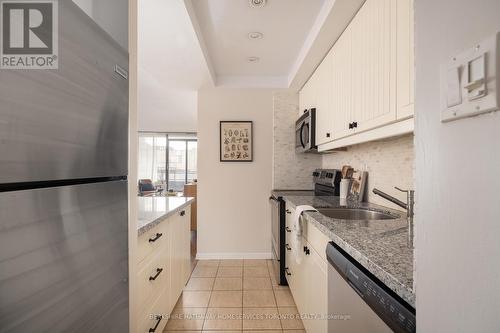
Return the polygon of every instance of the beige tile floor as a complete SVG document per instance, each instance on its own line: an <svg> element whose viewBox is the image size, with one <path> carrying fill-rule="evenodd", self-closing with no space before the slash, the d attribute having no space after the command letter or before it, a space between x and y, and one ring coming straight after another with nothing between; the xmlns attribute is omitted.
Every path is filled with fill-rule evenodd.
<svg viewBox="0 0 500 333"><path fill-rule="evenodd" d="M188 282L168 322L164 332L192 333L196 332L225 333L241 332L262 333L305 333L302 322L298 316L298 312L292 296L288 287L278 286L270 272L270 262L266 260L205 260L198 261Z"/></svg>

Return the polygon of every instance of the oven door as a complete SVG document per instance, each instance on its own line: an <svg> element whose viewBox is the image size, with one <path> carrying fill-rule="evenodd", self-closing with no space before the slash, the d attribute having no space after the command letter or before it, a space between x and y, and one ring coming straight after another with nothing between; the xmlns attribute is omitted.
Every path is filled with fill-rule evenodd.
<svg viewBox="0 0 500 333"><path fill-rule="evenodd" d="M284 264L282 256L282 246L281 242L282 238L281 236L282 232L281 219L281 200L272 196L269 198L271 207L272 235L272 256L273 254L272 262L273 272L271 272L278 284L283 284L284 274Z"/></svg>

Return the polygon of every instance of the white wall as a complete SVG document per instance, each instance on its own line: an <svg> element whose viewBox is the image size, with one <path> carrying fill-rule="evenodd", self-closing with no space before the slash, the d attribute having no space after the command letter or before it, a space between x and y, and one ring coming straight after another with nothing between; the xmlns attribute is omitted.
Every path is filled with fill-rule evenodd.
<svg viewBox="0 0 500 333"><path fill-rule="evenodd" d="M273 94L271 90L245 90L217 88L207 88L199 91L198 98L198 254L199 258L269 258L271 253L271 236L270 209L268 201L272 185ZM253 120L254 142L254 161L250 163L220 163L219 158L219 120Z"/></svg>
<svg viewBox="0 0 500 333"><path fill-rule="evenodd" d="M128 10L128 0L72 0L98 24L120 44L124 49L128 50L128 17L129 19Z"/></svg>
<svg viewBox="0 0 500 333"><path fill-rule="evenodd" d="M500 157L498 146L500 139L500 112L493 113L444 124L440 122L440 111L439 66L457 52L473 46L484 38L500 30L500 0L416 0L416 194L416 250L417 326L419 332L498 332L500 325L500 198L499 194L500 182Z"/></svg>
<svg viewBox="0 0 500 333"><path fill-rule="evenodd" d="M162 132L197 132L197 116L198 94L196 90L183 90L168 88L162 83L157 81L155 77L142 68L139 68L139 90L138 94L139 121L138 125L139 131Z"/></svg>

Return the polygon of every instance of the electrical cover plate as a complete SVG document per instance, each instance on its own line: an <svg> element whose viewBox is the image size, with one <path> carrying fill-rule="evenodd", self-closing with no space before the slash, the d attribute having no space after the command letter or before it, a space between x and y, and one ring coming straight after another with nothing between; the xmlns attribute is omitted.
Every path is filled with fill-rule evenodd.
<svg viewBox="0 0 500 333"><path fill-rule="evenodd" d="M497 32L495 35L483 41L472 48L455 57L448 63L442 66L441 71L441 121L446 122L498 110L500 105L500 95L498 91L500 84L500 42L500 32Z"/></svg>

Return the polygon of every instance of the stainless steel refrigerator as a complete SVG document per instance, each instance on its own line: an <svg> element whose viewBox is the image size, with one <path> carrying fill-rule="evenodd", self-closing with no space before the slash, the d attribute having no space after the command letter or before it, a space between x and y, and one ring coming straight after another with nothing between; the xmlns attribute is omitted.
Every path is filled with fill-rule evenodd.
<svg viewBox="0 0 500 333"><path fill-rule="evenodd" d="M128 137L128 53L122 48L71 1L59 1L59 70L0 70L0 332L73 332L125 332L129 331L127 183Z"/></svg>

